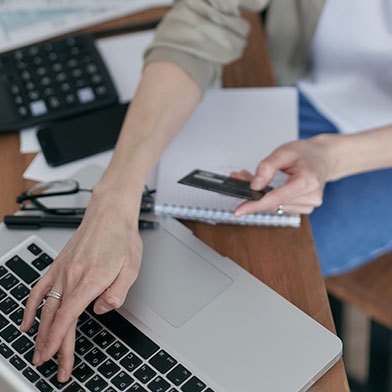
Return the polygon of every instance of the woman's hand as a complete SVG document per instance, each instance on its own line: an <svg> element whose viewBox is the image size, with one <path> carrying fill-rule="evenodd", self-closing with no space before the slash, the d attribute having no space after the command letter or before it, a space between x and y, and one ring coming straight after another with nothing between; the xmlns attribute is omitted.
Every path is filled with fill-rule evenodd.
<svg viewBox="0 0 392 392"><path fill-rule="evenodd" d="M266 187L272 179L277 170L281 170L290 176L285 184L269 192L259 201L247 201L236 208L233 215L237 216L263 211L276 211L281 204L285 212L290 213L309 214L317 207L321 205L324 187L330 176L334 162L330 150L331 139L322 135L305 140L299 140L282 145L270 154L267 158L260 162L254 176L247 171L235 172L231 173L233 177L251 182L252 189L260 190Z"/></svg>
<svg viewBox="0 0 392 392"><path fill-rule="evenodd" d="M25 310L21 329L26 332L33 323L37 308L50 289L63 295L61 300L48 297L42 311L33 360L34 364L39 366L58 352L58 380L64 383L69 377L73 368L75 340L75 328L78 317L95 298L94 311L100 315L122 305L129 289L137 277L141 261L142 251L142 242L138 232L138 216L133 219L126 218L127 214L114 197L108 203L95 200L93 195L82 223L70 240L55 260L48 271L31 291Z"/></svg>

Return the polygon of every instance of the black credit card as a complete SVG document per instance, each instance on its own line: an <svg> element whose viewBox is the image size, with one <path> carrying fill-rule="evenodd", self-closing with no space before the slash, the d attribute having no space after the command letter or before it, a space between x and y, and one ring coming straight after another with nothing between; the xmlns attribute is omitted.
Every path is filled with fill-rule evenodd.
<svg viewBox="0 0 392 392"><path fill-rule="evenodd" d="M222 194L239 198L255 201L260 200L265 194L273 189L272 187L268 186L262 190L258 191L250 189L250 181L245 181L214 173L202 170L196 169L178 181L178 183L212 191Z"/></svg>

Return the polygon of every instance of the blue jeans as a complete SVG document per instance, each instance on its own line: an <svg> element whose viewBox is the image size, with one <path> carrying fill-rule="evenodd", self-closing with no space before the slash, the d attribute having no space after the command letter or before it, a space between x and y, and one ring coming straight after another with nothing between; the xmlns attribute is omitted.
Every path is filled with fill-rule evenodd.
<svg viewBox="0 0 392 392"><path fill-rule="evenodd" d="M323 275L328 276L340 274L361 266L383 254L392 251L392 169L384 169L351 176L335 182L327 183L324 192L323 204L312 213L309 217L315 244ZM328 120L319 113L300 91L299 96L299 118L300 138L307 138L320 133L339 133L338 129Z"/></svg>

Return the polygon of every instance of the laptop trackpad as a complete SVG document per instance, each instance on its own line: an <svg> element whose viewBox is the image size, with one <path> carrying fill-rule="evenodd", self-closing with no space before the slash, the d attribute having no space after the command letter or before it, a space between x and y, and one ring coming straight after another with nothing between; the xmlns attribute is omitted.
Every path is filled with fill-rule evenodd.
<svg viewBox="0 0 392 392"><path fill-rule="evenodd" d="M139 276L130 291L132 295L136 296L150 308L175 327L180 327L226 289L232 283L232 279L218 269L194 250L188 246L164 229L142 232L144 248L142 265Z"/></svg>

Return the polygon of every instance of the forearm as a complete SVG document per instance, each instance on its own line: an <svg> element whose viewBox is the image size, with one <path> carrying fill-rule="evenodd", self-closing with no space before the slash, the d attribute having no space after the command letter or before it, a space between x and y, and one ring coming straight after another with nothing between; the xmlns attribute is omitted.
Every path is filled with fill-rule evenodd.
<svg viewBox="0 0 392 392"><path fill-rule="evenodd" d="M392 126L389 126L381 128L350 135L322 135L320 140L327 145L329 157L331 163L331 168L327 181L334 181L347 176L378 169L392 167Z"/></svg>
<svg viewBox="0 0 392 392"><path fill-rule="evenodd" d="M184 124L197 105L201 97L200 90L190 76L174 64L159 62L155 62L146 66L140 84L126 116L111 162L103 177L94 189L94 200L100 200L114 199L124 213L130 212L130 219L136 219L142 191L147 177L157 162L166 147Z"/></svg>

